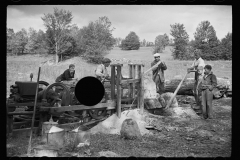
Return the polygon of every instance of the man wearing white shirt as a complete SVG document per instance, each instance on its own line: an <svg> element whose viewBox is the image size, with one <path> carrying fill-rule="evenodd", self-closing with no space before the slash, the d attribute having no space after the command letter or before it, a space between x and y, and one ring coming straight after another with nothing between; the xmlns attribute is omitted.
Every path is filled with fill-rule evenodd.
<svg viewBox="0 0 240 160"><path fill-rule="evenodd" d="M203 77L203 72L205 65L205 64L204 60L200 57L200 53L195 53L195 61L193 65L189 68L188 69L188 73L193 72L195 72L195 79L194 90L194 94L197 105L198 106L202 105L201 104L200 96L198 92L198 88L199 84L201 81Z"/></svg>

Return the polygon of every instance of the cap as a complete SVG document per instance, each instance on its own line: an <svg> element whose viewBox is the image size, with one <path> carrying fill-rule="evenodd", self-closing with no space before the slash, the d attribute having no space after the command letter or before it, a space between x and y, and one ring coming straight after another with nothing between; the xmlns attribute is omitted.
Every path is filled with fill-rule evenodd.
<svg viewBox="0 0 240 160"><path fill-rule="evenodd" d="M156 53L152 56L156 57L160 57L160 54L158 53Z"/></svg>

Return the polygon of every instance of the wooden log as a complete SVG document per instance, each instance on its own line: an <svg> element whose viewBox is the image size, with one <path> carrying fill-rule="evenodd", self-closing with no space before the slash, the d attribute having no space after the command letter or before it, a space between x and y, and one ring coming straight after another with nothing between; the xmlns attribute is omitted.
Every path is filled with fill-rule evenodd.
<svg viewBox="0 0 240 160"><path fill-rule="evenodd" d="M21 112L8 112L8 115L32 115L33 113L33 111L25 111Z"/></svg>
<svg viewBox="0 0 240 160"><path fill-rule="evenodd" d="M183 83L178 92L177 95L192 95L194 94L193 89L195 81L193 78L188 78L184 80ZM216 88L218 89L213 92L221 91L221 95L222 94L226 93L229 88L231 88L231 81L230 79L218 78L217 76L217 82L218 84ZM165 83L165 92L174 92L176 89L181 80L182 79L172 79L170 80L166 80ZM216 95L215 93L214 98L218 98L217 93Z"/></svg>

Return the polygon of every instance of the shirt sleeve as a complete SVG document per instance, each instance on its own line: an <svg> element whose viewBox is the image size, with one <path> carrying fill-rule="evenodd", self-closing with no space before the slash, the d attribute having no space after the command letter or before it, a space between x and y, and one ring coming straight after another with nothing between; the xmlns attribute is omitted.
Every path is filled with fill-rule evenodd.
<svg viewBox="0 0 240 160"><path fill-rule="evenodd" d="M104 76L103 71L103 69L101 65L99 65L96 70L95 74L97 75L95 76Z"/></svg>
<svg viewBox="0 0 240 160"><path fill-rule="evenodd" d="M212 86L215 88L217 85L217 79L215 75L212 75L211 79L212 83Z"/></svg>

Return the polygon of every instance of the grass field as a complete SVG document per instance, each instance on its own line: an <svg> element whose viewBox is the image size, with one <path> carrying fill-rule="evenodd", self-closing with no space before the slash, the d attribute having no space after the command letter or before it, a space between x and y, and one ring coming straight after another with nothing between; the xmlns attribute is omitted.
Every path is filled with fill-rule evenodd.
<svg viewBox="0 0 240 160"><path fill-rule="evenodd" d="M8 96L9 87L17 81L26 81L30 80L30 73L34 73L33 81L37 80L38 67L40 66L40 63L53 58L52 56L27 55L21 56L15 56L7 57L7 94ZM76 66L76 77L81 78L88 76L94 76L94 71L97 65L89 64L84 61L79 57L75 57L75 58L67 60L58 64L57 66L53 65L51 66L47 65L41 66L41 71L40 80L46 81L51 84L54 83L55 79L68 68L69 64L74 63ZM144 70L150 69L150 65L153 59L151 48L147 47L143 47L138 50L132 51L123 51L118 48L115 48L107 55L105 57L117 59L121 59L125 58L134 62L140 62L145 65ZM171 47L167 47L161 54L161 60L165 62L167 66L167 70L165 71L165 75L166 79L172 79L174 76L179 75L184 76L188 67L192 64L192 61L183 61L173 60L171 54ZM232 75L232 61L206 61L206 64L211 64L213 68L213 71L217 77L227 77L231 79ZM128 75L128 66L125 62L122 71L123 76ZM194 76L193 72L186 77L192 77ZM110 66L108 70L110 74ZM150 71L149 75L150 77L151 73Z"/></svg>
<svg viewBox="0 0 240 160"><path fill-rule="evenodd" d="M214 101L213 111L215 119L208 121L209 120L193 121L189 120L185 121L176 121L166 118L159 120L159 123L169 126L178 127L179 131L164 131L154 134L154 136L144 137L142 141L126 141L120 138L116 135L106 135L92 136L91 143L92 156L99 156L97 152L104 150L112 150L120 156L153 157L161 156L172 157L174 156L179 157L193 156L206 157L212 157L221 156L225 157L231 155L231 99L222 99ZM42 62L52 59L52 56L25 55L23 56L15 56L7 57L7 97L9 94L10 85L13 85L17 81L29 81L30 73L34 73L33 81L37 81L38 68ZM96 65L86 63L79 56L60 63L57 65L42 65L40 79L50 83L54 83L55 79L68 68L69 64L74 63L76 66L76 77L81 78L88 76L94 76L94 72ZM134 62L140 62L145 65L144 70L150 69L150 64L153 60L151 49L145 47L135 51L123 51L118 48L115 48L107 55L105 57L117 59L121 59L125 58ZM171 47L167 47L162 54L161 52L161 60L165 62L168 68L165 72L166 79L170 79L177 75L184 76L188 67L191 65L192 61L183 61L173 60L171 54ZM19 156L26 153L29 138L25 136L14 137L7 140L7 156ZM211 64L213 67L213 71L217 77L227 77L232 79L232 61L206 61L206 64ZM202 131L206 132L207 129L213 136L209 138L207 135L199 135L197 131ZM127 65L125 62L122 72L123 76L128 75L128 70ZM40 141L40 137L33 137L33 146L37 145ZM62 156L72 156L73 153L66 154L66 152L61 152ZM194 128L194 130L190 132L185 128ZM77 150L75 154L84 153L80 150ZM190 77L194 77L193 72L187 76Z"/></svg>

